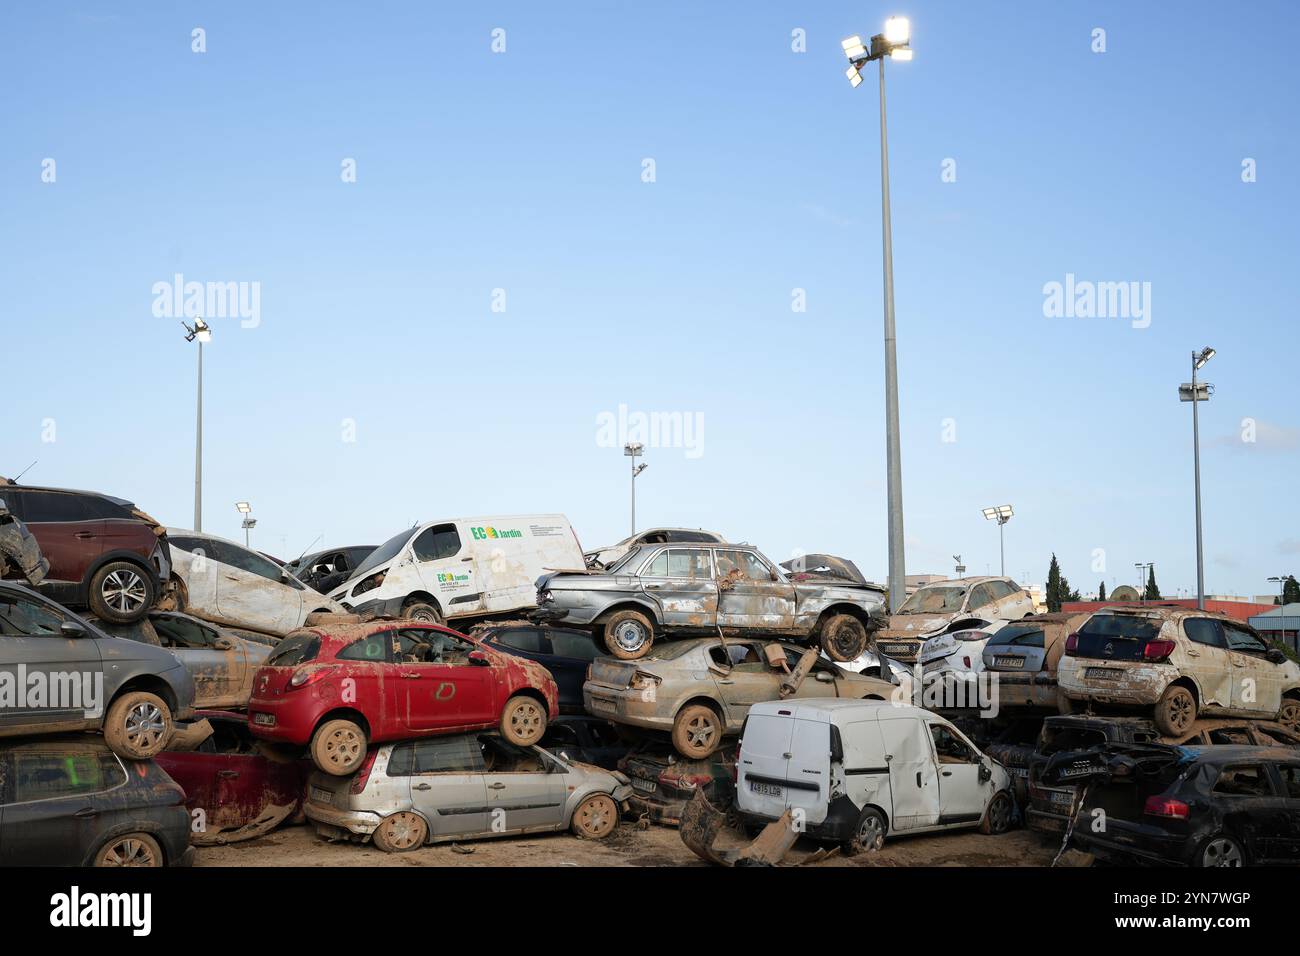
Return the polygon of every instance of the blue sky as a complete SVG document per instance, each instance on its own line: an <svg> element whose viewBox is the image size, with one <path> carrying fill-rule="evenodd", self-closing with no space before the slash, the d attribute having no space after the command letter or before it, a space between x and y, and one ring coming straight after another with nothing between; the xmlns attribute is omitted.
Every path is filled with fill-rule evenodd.
<svg viewBox="0 0 1300 956"><path fill-rule="evenodd" d="M912 17L915 61L887 65L908 572L949 572L956 552L973 572L997 571L998 535L979 509L1010 501L1007 573L1042 582L1051 551L1078 588L1132 581L1135 561L1152 561L1165 594L1195 587L1190 410L1175 397L1195 348L1219 350L1204 374L1218 389L1202 416L1207 591L1263 594L1270 575L1300 570L1295 474L1300 461L1295 309L1300 15L1292 3L838 3L480 4L465 10L424 4L82 3L7 6L0 15L0 273L6 365L0 472L11 476L38 458L25 481L119 493L171 525L192 523L195 357L176 319L154 315L155 282L258 283L258 323L218 317L206 355L205 530L239 538L237 499L254 503L256 545L287 559L312 543L377 543L412 521L456 515L564 511L588 548L628 533L627 459L597 439L600 415L663 411L703 423L692 447L649 447L638 487L638 525L704 526L757 544L778 560L798 550L847 554L879 581L886 578L877 82L849 89L839 39L877 31L889 13ZM1150 320L1045 317L1043 287L1070 274L1084 281L1150 283ZM193 29L205 30L206 53L192 52Z"/></svg>

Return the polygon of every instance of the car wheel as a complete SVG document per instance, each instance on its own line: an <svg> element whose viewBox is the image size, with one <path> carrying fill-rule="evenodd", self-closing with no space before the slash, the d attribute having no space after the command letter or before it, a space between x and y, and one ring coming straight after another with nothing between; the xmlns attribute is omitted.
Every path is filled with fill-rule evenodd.
<svg viewBox="0 0 1300 956"><path fill-rule="evenodd" d="M608 794L596 794L588 797L575 809L571 823L572 832L577 836L584 839L604 839L614 831L618 824L618 808L614 800Z"/></svg>
<svg viewBox="0 0 1300 956"><path fill-rule="evenodd" d="M544 735L548 721L547 708L534 698L523 694L509 698L500 718L500 732L509 742L521 746L530 746L538 743Z"/></svg>
<svg viewBox="0 0 1300 956"><path fill-rule="evenodd" d="M1186 732L1195 720L1197 715L1196 701L1190 690L1180 685L1171 685L1166 690L1155 707L1154 720L1161 732L1170 736L1179 736Z"/></svg>
<svg viewBox="0 0 1300 956"><path fill-rule="evenodd" d="M867 650L868 638L866 629L860 621L847 614L835 614L824 622L821 629L820 642L822 648L832 660L843 662L855 660Z"/></svg>
<svg viewBox="0 0 1300 956"><path fill-rule="evenodd" d="M310 755L315 766L323 772L337 776L347 776L354 772L362 763L368 744L365 732L352 720L336 719L325 722L314 732L310 745Z"/></svg>
<svg viewBox="0 0 1300 956"><path fill-rule="evenodd" d="M1198 867L1243 867L1247 865L1245 852L1241 844L1233 838L1224 834L1219 834L1210 838L1199 851L1195 862Z"/></svg>
<svg viewBox="0 0 1300 956"><path fill-rule="evenodd" d="M151 576L137 565L127 561L111 561L99 569L91 578L88 594L88 603L93 615L112 623L127 624L142 620L156 600L156 589Z"/></svg>
<svg viewBox="0 0 1300 956"><path fill-rule="evenodd" d="M696 704L685 707L675 718L671 736L674 746L682 755L692 759L703 759L712 754L721 743L723 732L722 720L710 706Z"/></svg>
<svg viewBox="0 0 1300 956"><path fill-rule="evenodd" d="M649 651L654 641L654 629L649 619L639 611L625 610L613 614L606 622L604 628L604 641L607 648L614 657L623 660L632 660L644 657Z"/></svg>
<svg viewBox="0 0 1300 956"><path fill-rule="evenodd" d="M108 746L118 756L131 760L148 760L164 749L173 729L172 715L167 704L161 697L149 692L137 691L120 695L109 707L103 723L103 735Z"/></svg>
<svg viewBox="0 0 1300 956"><path fill-rule="evenodd" d="M1283 700L1276 721L1294 732L1300 732L1300 700L1288 698Z"/></svg>
<svg viewBox="0 0 1300 956"><path fill-rule="evenodd" d="M882 813L874 807L867 807L862 812L849 839L842 844L841 851L843 855L852 856L865 851L878 850L882 846L886 830L886 822Z"/></svg>
<svg viewBox="0 0 1300 956"><path fill-rule="evenodd" d="M427 824L418 814L410 812L398 812L384 818L373 833L373 842L380 849L388 853L405 852L417 849L423 845L428 831Z"/></svg>
<svg viewBox="0 0 1300 956"><path fill-rule="evenodd" d="M1006 832L1010 829L1012 816L1012 802L1009 794L1004 791L995 795L986 810L980 828L980 833L998 835Z"/></svg>
<svg viewBox="0 0 1300 956"><path fill-rule="evenodd" d="M444 624L443 616L436 606L425 602L418 601L407 604L403 609L402 618L440 625Z"/></svg>
<svg viewBox="0 0 1300 956"><path fill-rule="evenodd" d="M164 863L161 848L154 838L144 833L132 833L110 839L96 854L92 865L96 867L162 867Z"/></svg>

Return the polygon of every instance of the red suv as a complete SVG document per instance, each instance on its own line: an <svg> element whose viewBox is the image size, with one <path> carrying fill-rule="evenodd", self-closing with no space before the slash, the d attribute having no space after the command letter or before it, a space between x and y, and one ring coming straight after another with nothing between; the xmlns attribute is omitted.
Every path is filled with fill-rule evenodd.
<svg viewBox="0 0 1300 956"><path fill-rule="evenodd" d="M248 707L249 726L255 737L308 747L313 763L325 773L346 776L358 769L370 744L409 738L495 728L512 744L535 745L558 712L558 692L554 680L540 664L490 649L479 641L444 627L411 621L389 620L301 629L285 636L255 675Z"/></svg>
<svg viewBox="0 0 1300 956"><path fill-rule="evenodd" d="M101 493L16 485L0 477L0 493L9 511L26 525L49 564L49 571L37 590L64 606L89 609L95 616L110 623L129 624L143 619L164 589L170 587L171 570L165 527L127 501Z"/></svg>

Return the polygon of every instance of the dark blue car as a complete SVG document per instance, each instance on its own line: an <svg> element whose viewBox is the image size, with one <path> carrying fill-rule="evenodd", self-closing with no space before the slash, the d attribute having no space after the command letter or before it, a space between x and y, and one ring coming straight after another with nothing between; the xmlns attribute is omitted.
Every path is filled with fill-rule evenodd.
<svg viewBox="0 0 1300 956"><path fill-rule="evenodd" d="M474 636L490 646L503 652L538 662L551 673L558 687L560 713L584 714L583 686L589 665L598 657L608 653L589 631L547 626L530 622L495 624L475 631Z"/></svg>

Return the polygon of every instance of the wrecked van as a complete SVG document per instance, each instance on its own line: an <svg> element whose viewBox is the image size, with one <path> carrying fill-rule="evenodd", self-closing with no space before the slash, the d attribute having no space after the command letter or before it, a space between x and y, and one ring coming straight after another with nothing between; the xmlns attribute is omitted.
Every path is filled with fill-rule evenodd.
<svg viewBox="0 0 1300 956"><path fill-rule="evenodd" d="M564 514L460 518L424 523L400 532L373 551L331 597L349 611L438 623L490 616L535 607L536 591L533 582L548 571L585 569L583 553L573 530Z"/></svg>

